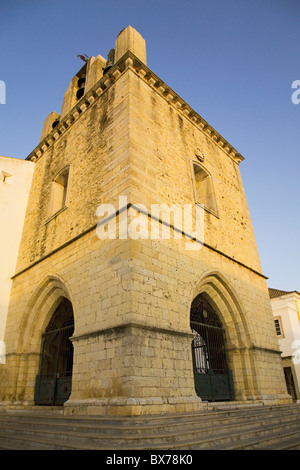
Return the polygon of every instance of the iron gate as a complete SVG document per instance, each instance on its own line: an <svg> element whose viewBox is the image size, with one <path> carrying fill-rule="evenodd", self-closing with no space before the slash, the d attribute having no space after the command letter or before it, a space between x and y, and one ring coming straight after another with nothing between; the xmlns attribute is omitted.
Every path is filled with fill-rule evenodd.
<svg viewBox="0 0 300 470"><path fill-rule="evenodd" d="M217 315L205 298L200 295L195 300L192 305L191 314L191 328L195 335L192 345L193 366L194 370L195 389L198 396L207 401L225 401L234 399L233 390L232 372L228 368L226 354L224 329Z"/></svg>
<svg viewBox="0 0 300 470"><path fill-rule="evenodd" d="M60 329L51 331L44 333L42 343L42 354L40 372L36 379L35 396L35 403L38 405L61 405L70 397L71 390L73 355L73 346L69 338L73 335L74 326L69 326Z"/></svg>

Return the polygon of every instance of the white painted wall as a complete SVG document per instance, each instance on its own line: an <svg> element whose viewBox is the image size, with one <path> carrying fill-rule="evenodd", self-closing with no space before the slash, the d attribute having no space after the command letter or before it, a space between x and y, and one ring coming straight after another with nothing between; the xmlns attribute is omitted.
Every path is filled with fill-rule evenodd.
<svg viewBox="0 0 300 470"><path fill-rule="evenodd" d="M4 352L5 346L3 341L11 288L11 276L15 275L15 270L27 204L29 193L31 187L34 168L34 163L29 161L8 157L0 156L0 218L1 222L0 227L0 363L4 361Z"/></svg>
<svg viewBox="0 0 300 470"><path fill-rule="evenodd" d="M295 374L294 379L297 383L296 389L300 390L300 294L297 292L291 292L272 299L270 298L274 319L280 316L282 328L282 336L277 336L282 354L282 358L291 357Z"/></svg>

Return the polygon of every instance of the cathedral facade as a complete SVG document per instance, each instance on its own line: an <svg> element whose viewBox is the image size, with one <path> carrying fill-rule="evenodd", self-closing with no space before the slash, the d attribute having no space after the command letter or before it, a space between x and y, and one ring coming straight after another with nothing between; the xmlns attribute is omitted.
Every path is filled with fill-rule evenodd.
<svg viewBox="0 0 300 470"><path fill-rule="evenodd" d="M130 415L199 411L205 402L288 403L292 399L287 393L265 277L262 271L239 168L243 158L227 141L147 66L145 40L130 26L120 32L107 61L101 56L89 58L73 79L64 96L61 113L52 112L45 120L40 142L26 160L35 163L16 268L13 277L5 331L6 361L0 367L1 384L0 395L1 405L7 407L63 405L64 413Z"/></svg>

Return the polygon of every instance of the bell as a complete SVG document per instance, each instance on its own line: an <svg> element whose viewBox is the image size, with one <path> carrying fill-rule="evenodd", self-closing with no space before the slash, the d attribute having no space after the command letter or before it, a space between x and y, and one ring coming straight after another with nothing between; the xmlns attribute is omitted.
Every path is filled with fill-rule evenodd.
<svg viewBox="0 0 300 470"><path fill-rule="evenodd" d="M58 117L52 124L52 129L53 129L58 125L59 121Z"/></svg>
<svg viewBox="0 0 300 470"><path fill-rule="evenodd" d="M77 84L79 88L76 93L76 97L78 100L84 95L85 81L86 79L85 74L78 79Z"/></svg>
<svg viewBox="0 0 300 470"><path fill-rule="evenodd" d="M79 100L84 94L84 87L80 88L79 88L76 94L76 98Z"/></svg>
<svg viewBox="0 0 300 470"><path fill-rule="evenodd" d="M84 86L86 78L84 74L83 76L79 78L77 83L79 88L85 87Z"/></svg>

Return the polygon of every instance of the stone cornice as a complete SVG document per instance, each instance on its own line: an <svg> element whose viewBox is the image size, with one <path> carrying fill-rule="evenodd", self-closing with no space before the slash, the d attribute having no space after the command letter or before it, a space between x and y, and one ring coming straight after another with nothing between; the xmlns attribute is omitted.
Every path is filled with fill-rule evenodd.
<svg viewBox="0 0 300 470"><path fill-rule="evenodd" d="M97 224L93 225L86 230L77 235L73 238L67 241L42 257L32 263L13 275L10 279L13 279L17 277L58 252L94 230L96 230L99 225L99 221ZM199 242L206 248L237 264L242 267L259 276L265 279L268 279L268 277L239 261L235 259L223 252L204 242ZM122 211L127 210L131 207L135 208L137 211L141 212L141 209L137 207L130 203L122 208L113 215L103 220L101 224L107 223L105 222L112 217L117 217L120 213ZM182 232L188 238L197 242L197 240L191 236ZM174 226L170 224L170 229L177 230ZM164 222L160 219L157 219L161 225Z"/></svg>
<svg viewBox="0 0 300 470"><path fill-rule="evenodd" d="M122 59L113 67L83 96L69 112L66 116L63 117L55 127L38 145L28 156L25 160L37 161L48 148L50 148L66 131L78 119L118 78L124 71L124 66L122 69L123 61Z"/></svg>
<svg viewBox="0 0 300 470"><path fill-rule="evenodd" d="M59 123L39 144L29 155L25 160L37 161L47 149L64 134L67 129L102 95L126 70L130 69L135 73L171 105L182 115L191 122L220 148L231 158L238 164L245 158L232 146L211 126L178 95L133 54L129 51L76 103L72 109Z"/></svg>
<svg viewBox="0 0 300 470"><path fill-rule="evenodd" d="M100 336L112 334L119 334L123 332L127 329L135 329L147 331L151 331L152 333L156 333L169 336L170 335L184 337L191 339L196 335L190 331L173 330L168 328L161 327L157 327L152 325L148 325L144 323L140 323L135 321L132 321L127 323L114 325L109 327L99 329L87 332L74 334L70 339L73 342L81 340L85 340L96 336Z"/></svg>
<svg viewBox="0 0 300 470"><path fill-rule="evenodd" d="M244 157L230 144L189 105L175 92L157 76L144 64L132 54L128 54L127 62L131 68L133 70L159 94L167 100L169 104L173 106L177 111L190 121L219 147L230 157L237 163L239 163L244 160Z"/></svg>

